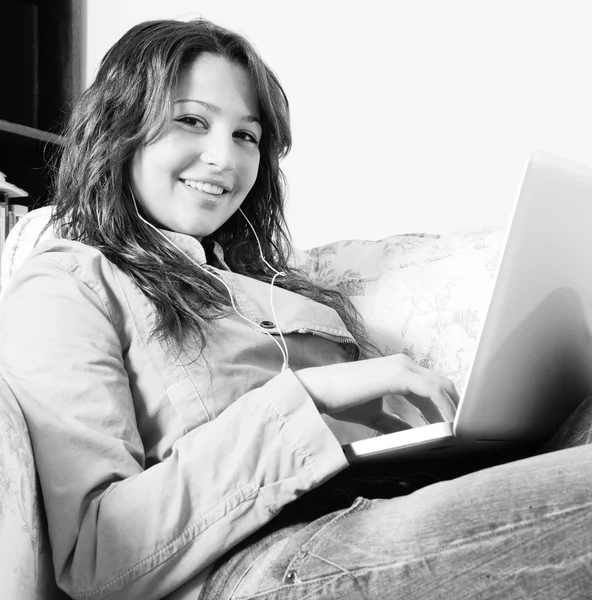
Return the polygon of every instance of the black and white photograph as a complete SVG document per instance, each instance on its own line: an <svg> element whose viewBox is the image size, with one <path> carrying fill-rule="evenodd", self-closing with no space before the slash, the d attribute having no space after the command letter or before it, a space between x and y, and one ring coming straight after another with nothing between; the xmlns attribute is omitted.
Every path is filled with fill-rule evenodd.
<svg viewBox="0 0 592 600"><path fill-rule="evenodd" d="M589 0L300 0L0 0L0 600L588 600L592 599L592 6Z"/></svg>

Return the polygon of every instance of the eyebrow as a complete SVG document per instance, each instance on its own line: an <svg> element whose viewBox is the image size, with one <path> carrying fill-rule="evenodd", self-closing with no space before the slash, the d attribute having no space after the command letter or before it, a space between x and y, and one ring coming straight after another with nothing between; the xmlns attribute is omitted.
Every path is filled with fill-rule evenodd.
<svg viewBox="0 0 592 600"><path fill-rule="evenodd" d="M205 101L194 99L189 99L179 99L175 100L175 104L183 102L193 102L199 104L211 112L216 113L220 113L221 111L220 107ZM261 120L257 117L250 114L245 116L240 120L249 123L256 123L262 126Z"/></svg>

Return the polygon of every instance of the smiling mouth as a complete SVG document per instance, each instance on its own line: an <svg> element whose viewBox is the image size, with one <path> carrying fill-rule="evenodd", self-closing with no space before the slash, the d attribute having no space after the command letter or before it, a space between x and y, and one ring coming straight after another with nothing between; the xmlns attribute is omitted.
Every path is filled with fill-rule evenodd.
<svg viewBox="0 0 592 600"><path fill-rule="evenodd" d="M200 181L181 179L181 181L188 187L210 195L219 197L228 192L222 187L218 185Z"/></svg>

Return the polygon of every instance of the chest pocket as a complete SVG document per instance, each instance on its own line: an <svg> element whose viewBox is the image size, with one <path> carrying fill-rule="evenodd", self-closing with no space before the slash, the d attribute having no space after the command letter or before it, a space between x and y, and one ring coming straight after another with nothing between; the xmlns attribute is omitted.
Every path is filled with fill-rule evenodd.
<svg viewBox="0 0 592 600"><path fill-rule="evenodd" d="M261 386L281 372L283 357L276 341L283 347L280 331L288 348L289 366L292 370L344 361L349 356L358 351L357 345L335 310L297 294L275 287L273 291L274 314L270 307L270 285L239 275L223 272L224 278L231 287L237 309L249 322L236 314L214 321L204 351L197 359L188 352L183 352L175 363L170 362L162 372L169 401L181 420L185 431L189 431L215 418L244 394Z"/></svg>
<svg viewBox="0 0 592 600"><path fill-rule="evenodd" d="M235 297L241 306L239 310L258 325L260 332L269 333L273 335L298 333L320 336L335 343L343 345L348 351L353 349L354 355L359 351L356 342L335 310L296 293L273 286L273 311L271 302L270 285L247 277L233 274Z"/></svg>

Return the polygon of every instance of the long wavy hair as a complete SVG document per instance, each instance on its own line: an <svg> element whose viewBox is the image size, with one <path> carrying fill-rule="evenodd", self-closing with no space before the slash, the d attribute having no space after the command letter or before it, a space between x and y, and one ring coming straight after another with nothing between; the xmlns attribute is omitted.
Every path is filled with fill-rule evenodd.
<svg viewBox="0 0 592 600"><path fill-rule="evenodd" d="M373 353L374 347L369 341L357 312L348 297L337 289L323 287L309 280L304 272L291 266L291 241L284 216L285 181L279 162L290 151L291 139L288 101L279 80L244 37L203 19L189 21L162 20L145 22L133 27L110 49L101 62L96 78L74 107L67 126L54 189L54 211L51 223L63 238L79 241L97 248L136 283L155 306L157 318L152 334L179 347L190 342L203 349L211 321L229 313L230 301L227 290L213 278L204 273L138 217L130 186L130 163L136 149L158 139L170 126L175 90L180 75L203 53L222 57L246 70L253 80L259 98L262 127L259 168L255 183L241 207L257 232L265 258L276 270L285 272L286 277L276 279L275 285L301 294L335 309L366 355ZM204 239L218 242L224 250L225 260L232 271L269 283L273 275L261 260L256 237L238 211L216 231Z"/></svg>

